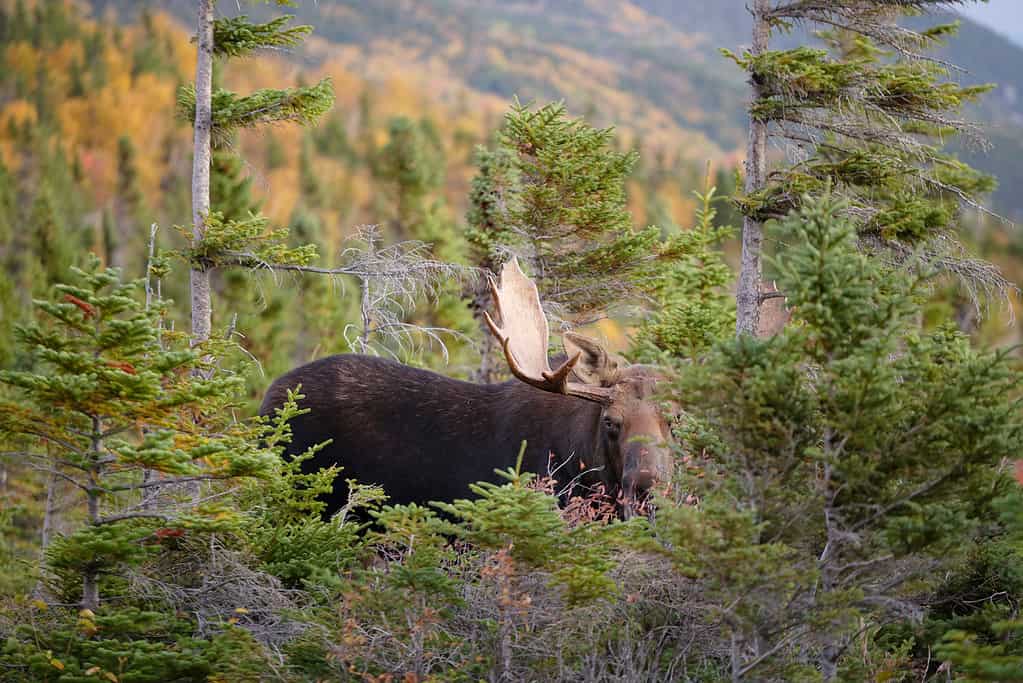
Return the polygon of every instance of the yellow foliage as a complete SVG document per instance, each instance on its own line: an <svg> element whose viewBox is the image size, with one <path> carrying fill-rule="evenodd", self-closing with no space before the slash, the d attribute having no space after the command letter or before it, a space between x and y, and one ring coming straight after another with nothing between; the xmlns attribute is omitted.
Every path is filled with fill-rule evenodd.
<svg viewBox="0 0 1023 683"><path fill-rule="evenodd" d="M38 72L38 65L39 55L29 42L19 41L7 46L4 56L5 64L13 71L13 76L22 78L31 83L35 83L35 79Z"/></svg>
<svg viewBox="0 0 1023 683"><path fill-rule="evenodd" d="M22 99L18 99L10 102L5 106L0 113L0 125L2 125L2 129L0 129L0 135L5 135L12 122L21 125L26 123L33 124L37 121L38 117L35 105L32 103Z"/></svg>

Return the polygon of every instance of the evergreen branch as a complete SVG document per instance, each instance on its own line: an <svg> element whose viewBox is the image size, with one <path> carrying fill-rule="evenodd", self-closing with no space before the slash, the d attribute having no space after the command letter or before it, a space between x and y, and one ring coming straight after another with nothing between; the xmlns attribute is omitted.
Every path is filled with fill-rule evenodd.
<svg viewBox="0 0 1023 683"><path fill-rule="evenodd" d="M325 78L313 86L282 89L262 89L246 96L240 96L228 90L218 89L212 94L212 134L218 147L227 144L238 129L284 122L295 122L305 125L311 124L334 105L334 93L330 78ZM195 90L193 85L186 85L179 89L177 101L177 115L181 120L194 121L195 101Z"/></svg>
<svg viewBox="0 0 1023 683"><path fill-rule="evenodd" d="M75 454L79 456L84 456L89 452L89 448L82 449L70 442L32 428L22 429L22 433L31 435L58 446L67 451Z"/></svg>
<svg viewBox="0 0 1023 683"><path fill-rule="evenodd" d="M214 52L215 56L240 57L262 48L288 48L298 46L312 30L312 26L304 25L284 28L294 17L290 15L283 15L263 24L254 24L248 21L247 16L241 15L236 17L220 18L214 20Z"/></svg>
<svg viewBox="0 0 1023 683"><path fill-rule="evenodd" d="M959 473L959 468L955 466L939 477L932 480L892 502L878 509L875 513L853 525L850 531L855 532L865 528L897 509L930 492L939 486L945 483L953 476Z"/></svg>
<svg viewBox="0 0 1023 683"><path fill-rule="evenodd" d="M88 490L89 486L60 471L55 468L32 465L34 470L52 475L69 483L84 491ZM0 451L0 457L9 457L14 456L43 461L49 461L53 459L43 455L25 451Z"/></svg>
<svg viewBox="0 0 1023 683"><path fill-rule="evenodd" d="M859 236L861 243L878 254L888 254L892 265L901 266L916 260L942 273L950 273L963 283L977 312L981 313L981 292L988 299L994 293L1005 303L1011 320L1014 320L1014 308L1009 304L1011 295L1019 291L1018 286L1008 280L993 263L965 256L965 250L953 235L945 233L934 234L923 246L914 249L896 239L884 239L879 235L867 232Z"/></svg>
<svg viewBox="0 0 1023 683"><path fill-rule="evenodd" d="M889 19L893 11L904 13L910 12L923 13L930 9L957 4L965 4L970 0L874 0L868 3L843 3L830 0L797 0L793 2L779 4L767 13L768 19L773 22L790 21L816 23L863 36L895 50L901 55L911 59L936 63L950 69L962 70L959 66L911 48L933 44L936 38L928 33L922 33L908 29ZM882 21L875 20L880 16Z"/></svg>

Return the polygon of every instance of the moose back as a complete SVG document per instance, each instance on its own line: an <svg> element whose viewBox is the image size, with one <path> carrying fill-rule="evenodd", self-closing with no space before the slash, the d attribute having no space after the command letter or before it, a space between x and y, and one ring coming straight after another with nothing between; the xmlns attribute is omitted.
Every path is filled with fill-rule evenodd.
<svg viewBox="0 0 1023 683"><path fill-rule="evenodd" d="M554 477L558 492L603 485L603 490L620 501L627 516L640 505L656 482L667 480L671 466L668 426L653 395L659 373L649 366L629 365L593 340L570 332L563 336L567 358L555 371L548 363L548 328L534 284L525 276L514 259L503 268L500 288L491 282L502 325L487 317L492 331L500 341L514 379L500 384L476 385L377 357L349 354L331 356L303 365L278 378L269 388L259 412L269 416L286 401L288 390L300 385L305 398L298 404L309 412L291 419L293 438L286 451L292 456L326 440L332 442L303 464L309 471L336 464L344 468L327 503L329 514L339 510L347 500L346 478L382 486L394 505L470 497L470 483L497 480L494 470L514 466L523 440L526 444L522 469Z"/></svg>

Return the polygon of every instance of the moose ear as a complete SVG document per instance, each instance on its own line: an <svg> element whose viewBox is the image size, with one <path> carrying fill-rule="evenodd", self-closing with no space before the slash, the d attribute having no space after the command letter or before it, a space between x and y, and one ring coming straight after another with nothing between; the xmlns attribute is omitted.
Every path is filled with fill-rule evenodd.
<svg viewBox="0 0 1023 683"><path fill-rule="evenodd" d="M585 384L599 386L610 386L617 381L620 368L626 365L625 361L618 356L607 352L597 341L585 336L570 332L566 332L563 336L564 348L570 359L578 354L580 359L574 366L573 371Z"/></svg>

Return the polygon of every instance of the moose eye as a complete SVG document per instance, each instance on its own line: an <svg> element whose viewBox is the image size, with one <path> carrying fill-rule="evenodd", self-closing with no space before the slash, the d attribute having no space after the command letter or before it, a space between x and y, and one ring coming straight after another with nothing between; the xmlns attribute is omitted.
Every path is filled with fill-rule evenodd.
<svg viewBox="0 0 1023 683"><path fill-rule="evenodd" d="M613 438L617 438L621 427L620 423L613 418L605 415L602 419L603 425L609 437Z"/></svg>

